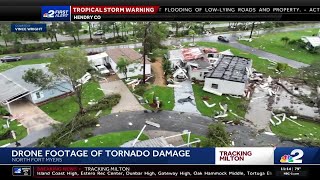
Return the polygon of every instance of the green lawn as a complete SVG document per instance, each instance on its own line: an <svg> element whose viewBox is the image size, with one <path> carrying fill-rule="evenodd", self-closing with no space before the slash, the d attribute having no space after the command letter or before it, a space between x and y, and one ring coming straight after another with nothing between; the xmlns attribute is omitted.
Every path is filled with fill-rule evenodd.
<svg viewBox="0 0 320 180"><path fill-rule="evenodd" d="M172 110L174 107L174 89L169 87L152 86L151 88L144 93L144 99L148 100L149 104L152 101L153 97L159 97L159 99L161 102L161 109L166 110ZM149 109L151 108L150 106L146 104L145 107Z"/></svg>
<svg viewBox="0 0 320 180"><path fill-rule="evenodd" d="M268 69L269 66L271 66L270 62L264 59L259 58L258 56L240 51L240 50L227 45L227 44L216 43L208 42L197 42L199 43L195 43L199 46L208 47L212 47L217 49L218 51L222 51L230 49L233 54L239 56L252 59L253 63L253 68L254 68L258 71L267 75L269 75L273 77L280 77L278 76L287 77L291 77L295 76L298 72L298 70L293 68L289 67L285 70L285 72L280 75L274 72L276 71L272 69Z"/></svg>
<svg viewBox="0 0 320 180"><path fill-rule="evenodd" d="M16 134L16 138L18 139L14 140L13 138L9 139L0 140L0 146L4 145L8 143L10 143L21 140L23 138L26 136L27 136L27 129L23 126L18 126L20 123L15 120L10 122L10 126L9 130L14 130ZM8 129L6 129L2 126L6 124L6 120L0 118L0 133L1 135L5 133Z"/></svg>
<svg viewBox="0 0 320 180"><path fill-rule="evenodd" d="M314 141L318 143L316 144L320 144L320 123L318 123L310 121L301 120L297 119L299 120L293 120L300 124L304 126L304 127L299 126L296 124L288 120L286 120L279 125L277 126L270 125L272 132L278 135L278 136L291 139L296 138L303 138L300 140L305 141L303 140L310 141ZM276 122L278 121L273 121Z"/></svg>
<svg viewBox="0 0 320 180"><path fill-rule="evenodd" d="M25 60L20 61L4 63L0 63L0 72L2 72L15 67L21 65L39 64L44 63L48 63L50 62L50 58L43 58L39 59Z"/></svg>
<svg viewBox="0 0 320 180"><path fill-rule="evenodd" d="M54 119L60 122L66 122L72 119L76 115L79 110L78 106L75 100L75 96L70 96L62 99L59 99L40 106L41 109ZM98 82L93 82L91 81L86 84L85 83L85 88L83 94L83 99L84 105L85 107L89 106L88 102L92 101L90 100L97 101L104 97L104 93L100 90L99 91L100 86ZM103 115L109 114L112 111L109 109L104 111L102 114Z"/></svg>
<svg viewBox="0 0 320 180"><path fill-rule="evenodd" d="M84 140L81 140L74 142L69 146L72 147L119 147L123 144L129 141L133 140L138 136L139 132L140 131L125 131L121 132L118 132L110 133L102 135L95 136L87 139L88 141L86 144ZM139 139L140 140L145 140L150 139L144 134L142 134Z"/></svg>
<svg viewBox="0 0 320 180"><path fill-rule="evenodd" d="M201 112L202 115L211 117L215 115L217 112L222 111L219 105L219 101L222 105L224 104L228 104L228 110L233 110L231 111L241 117L245 117L246 109L248 102L242 98L235 98L228 96L224 95L220 96L209 93L202 90L203 86L198 84L193 84L193 90L194 92L197 109ZM207 97L211 99L207 100L207 101L210 105L211 104L215 103L216 105L215 106L210 108L205 105L203 101L203 97ZM229 115L225 118L227 119L234 120L238 119L238 118L230 113L228 113Z"/></svg>
<svg viewBox="0 0 320 180"><path fill-rule="evenodd" d="M259 49L276 54L280 56L284 57L305 63L310 64L317 60L319 60L320 54L313 54L307 51L306 49L299 47L291 45L285 45L285 43L280 38L287 37L291 40L297 40L301 38L303 36L311 36L318 33L319 29L305 29L307 30L286 32L272 33L266 34L255 38L254 37L252 42L243 41L239 41L240 43Z"/></svg>
<svg viewBox="0 0 320 180"><path fill-rule="evenodd" d="M197 140L197 138L201 140L200 145L200 147L203 147L203 145L207 138L204 136L197 135L195 134L191 134L190 137L190 142ZM185 143L189 142L188 141L188 135L186 134L181 136L183 137L182 138ZM192 147L196 147L196 144L193 144Z"/></svg>

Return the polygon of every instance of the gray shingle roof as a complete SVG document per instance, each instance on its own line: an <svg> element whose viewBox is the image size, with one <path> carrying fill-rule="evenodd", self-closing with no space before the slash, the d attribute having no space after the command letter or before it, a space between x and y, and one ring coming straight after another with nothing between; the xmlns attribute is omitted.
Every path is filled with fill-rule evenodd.
<svg viewBox="0 0 320 180"><path fill-rule="evenodd" d="M0 73L0 102L4 102L27 93L30 92L38 90L40 88L35 85L34 84L25 82L22 78L26 71L32 68L38 69L42 69L46 74L48 71L48 67L47 69L46 64L36 64L32 65L22 65L8 70L4 72Z"/></svg>
<svg viewBox="0 0 320 180"><path fill-rule="evenodd" d="M213 70L209 73L208 73L206 77L209 78L214 78L238 82L246 82L248 76L246 68L251 68L252 61L249 59L243 57L235 56L224 55L222 59L218 62L217 66L213 68Z"/></svg>

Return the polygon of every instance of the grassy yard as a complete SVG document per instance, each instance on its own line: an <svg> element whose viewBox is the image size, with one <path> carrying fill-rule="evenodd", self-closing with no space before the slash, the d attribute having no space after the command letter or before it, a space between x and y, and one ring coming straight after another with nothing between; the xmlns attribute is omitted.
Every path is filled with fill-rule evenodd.
<svg viewBox="0 0 320 180"><path fill-rule="evenodd" d="M272 69L268 69L268 66L271 66L270 62L264 59L262 59L255 55L243 52L240 50L227 45L227 44L214 43L210 42L197 42L199 43L195 43L199 46L208 47L212 47L217 49L218 51L222 51L230 49L233 54L239 56L252 59L253 63L253 68L254 68L258 71L267 75L269 75L273 77L280 77L278 76L285 77L291 77L295 76L298 72L298 70L293 68L289 67L285 70L285 72L280 75L274 72L276 71Z"/></svg>
<svg viewBox="0 0 320 180"><path fill-rule="evenodd" d="M301 120L297 119L299 120L293 120L300 124L304 126L303 127L299 126L296 124L288 120L286 120L279 125L277 126L270 125L272 132L276 134L281 137L283 137L289 139L297 138L301 138L301 141L312 141L317 142L318 146L320 143L320 123L313 122L309 121ZM276 122L278 121L273 121Z"/></svg>
<svg viewBox="0 0 320 180"><path fill-rule="evenodd" d="M0 72L2 72L15 67L21 65L39 64L44 63L48 63L50 62L50 58L43 58L39 59L25 60L20 61L4 63L0 63Z"/></svg>
<svg viewBox="0 0 320 180"><path fill-rule="evenodd" d="M118 132L110 133L102 135L95 136L87 139L88 141L86 144L84 140L81 140L74 142L69 146L72 147L118 147L127 142L133 140L138 136L139 132L140 131L124 131L122 132ZM145 140L150 139L144 134L142 134L139 139L140 140Z"/></svg>
<svg viewBox="0 0 320 180"><path fill-rule="evenodd" d="M169 87L152 86L152 87L145 92L143 97L145 97L143 98L149 101L147 102L152 102L153 97L159 97L159 99L161 102L161 109L166 110L172 110L174 107L174 89ZM145 107L149 109L152 108L150 105L146 104Z"/></svg>
<svg viewBox="0 0 320 180"><path fill-rule="evenodd" d="M76 115L79 110L78 106L75 100L75 96L70 96L65 98L56 100L48 103L44 105L40 106L41 109L54 119L60 122L66 122L72 119ZM85 88L83 94L83 100L85 108L89 105L88 102L92 101L90 100L97 101L104 97L104 93L100 90L97 88L101 88L100 87L99 83L90 81L86 85L85 83ZM109 109L104 111L102 114L103 115L109 114L111 110Z"/></svg>
<svg viewBox="0 0 320 180"><path fill-rule="evenodd" d="M5 144L15 142L16 140L18 141L27 136L27 129L23 126L18 126L20 123L15 120L10 122L10 126L9 130L14 130L16 134L16 138L18 139L14 140L13 138L0 140L0 146L5 145ZM0 118L0 135L4 134L8 129L6 129L2 126L6 124L6 120Z"/></svg>
<svg viewBox="0 0 320 180"><path fill-rule="evenodd" d="M199 139L201 140L200 145L200 147L203 147L203 145L207 138L204 136L197 135L195 134L191 134L190 137L190 142L194 141L198 139ZM188 135L186 134L181 136L183 137L182 138L185 143L189 142L188 141ZM193 144L192 147L196 147L196 144Z"/></svg>
<svg viewBox="0 0 320 180"><path fill-rule="evenodd" d="M243 41L239 41L240 43L259 49L276 54L280 56L284 57L305 63L310 64L317 60L319 60L320 55L318 54L313 54L303 48L291 45L285 45L285 43L280 38L287 37L291 40L297 40L301 38L301 36L311 36L318 33L319 29L305 29L307 30L297 31L285 32L273 33L262 35L258 37L254 38L252 42Z"/></svg>
<svg viewBox="0 0 320 180"><path fill-rule="evenodd" d="M249 102L241 98L235 98L228 96L224 95L220 96L209 93L202 90L203 86L198 84L193 84L193 90L194 92L197 109L201 112L202 115L212 117L213 115L214 117L217 112L222 111L219 105L219 101L222 105L224 104L228 104L228 110L233 110L231 111L241 117L244 117L246 112L246 108L248 103ZM203 97L206 97L210 99L206 101L210 104L211 104L215 103L216 105L215 106L210 108L205 105L203 101ZM238 118L230 113L228 113L229 115L225 118L227 119L234 120L238 119Z"/></svg>

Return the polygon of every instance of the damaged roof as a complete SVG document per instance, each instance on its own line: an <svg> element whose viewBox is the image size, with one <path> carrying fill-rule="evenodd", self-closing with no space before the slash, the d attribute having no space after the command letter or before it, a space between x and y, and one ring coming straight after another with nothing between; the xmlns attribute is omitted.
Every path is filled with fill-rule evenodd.
<svg viewBox="0 0 320 180"><path fill-rule="evenodd" d="M243 83L247 81L248 77L248 75L247 68L251 68L252 62L251 60L243 57L236 56L224 55L222 59L218 62L217 66L213 68L211 72L207 74L206 78L214 78L231 81L237 82L241 82Z"/></svg>
<svg viewBox="0 0 320 180"><path fill-rule="evenodd" d="M208 63L210 62L204 59L195 59L197 60L188 61L188 64L193 67L193 66L200 69L204 69L212 66L210 65L212 64Z"/></svg>
<svg viewBox="0 0 320 180"><path fill-rule="evenodd" d="M111 59L116 63L118 62L121 57L123 57L127 59L130 63L137 62L135 61L142 62L143 60L143 56L141 54L134 50L130 48L112 48L114 49L110 49L106 50L106 52ZM150 64L149 58L147 58L146 63L149 64Z"/></svg>

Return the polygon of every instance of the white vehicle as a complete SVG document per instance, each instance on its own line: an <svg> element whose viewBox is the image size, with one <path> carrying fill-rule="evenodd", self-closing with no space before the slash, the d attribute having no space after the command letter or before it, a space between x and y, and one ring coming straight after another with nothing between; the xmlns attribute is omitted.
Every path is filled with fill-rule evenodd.
<svg viewBox="0 0 320 180"><path fill-rule="evenodd" d="M78 83L80 84L84 84L88 82L91 78L92 77L90 73L87 72L82 78L77 80Z"/></svg>
<svg viewBox="0 0 320 180"><path fill-rule="evenodd" d="M95 68L101 75L105 75L110 73L110 71L103 65L97 65L99 66L95 66Z"/></svg>

